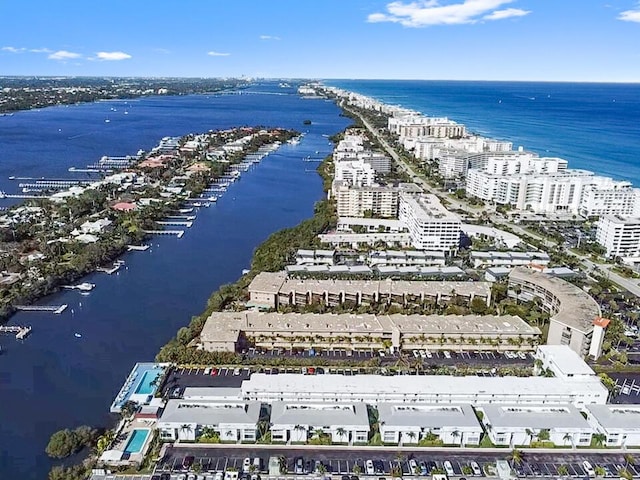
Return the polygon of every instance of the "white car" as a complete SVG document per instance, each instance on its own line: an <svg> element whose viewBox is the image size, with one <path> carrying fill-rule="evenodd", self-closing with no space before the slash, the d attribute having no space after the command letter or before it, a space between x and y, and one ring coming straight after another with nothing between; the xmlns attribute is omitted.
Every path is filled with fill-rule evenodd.
<svg viewBox="0 0 640 480"><path fill-rule="evenodd" d="M427 358L431 359L433 356L431 352L427 350L426 349L425 353L427 357Z"/></svg>
<svg viewBox="0 0 640 480"><path fill-rule="evenodd" d="M410 459L409 462L410 470L410 474L415 475L419 473L419 468L417 463L415 459Z"/></svg>
<svg viewBox="0 0 640 480"><path fill-rule="evenodd" d="M482 474L482 472L478 463L474 461L472 461L471 463L470 461L470 466L475 476L481 476Z"/></svg>
<svg viewBox="0 0 640 480"><path fill-rule="evenodd" d="M366 460L365 466L365 470L367 475L374 475L375 473L375 469L373 463L373 461L369 459L370 460Z"/></svg>
<svg viewBox="0 0 640 480"><path fill-rule="evenodd" d="M443 350L443 356L444 354L445 358L450 359L452 358L450 352L445 350L444 352Z"/></svg>
<svg viewBox="0 0 640 480"><path fill-rule="evenodd" d="M240 368L235 368L233 372L233 375L236 376L240 375Z"/></svg>
<svg viewBox="0 0 640 480"><path fill-rule="evenodd" d="M413 350L413 353L412 351L414 358L418 358L420 356L420 352L419 354L418 350Z"/></svg>
<svg viewBox="0 0 640 480"><path fill-rule="evenodd" d="M447 460L448 461L443 462L443 466L447 475L451 477L452 476L455 474L451 462Z"/></svg>
<svg viewBox="0 0 640 480"><path fill-rule="evenodd" d="M248 457L244 459L242 469L243 473L247 473L250 471L251 463L251 459Z"/></svg>
<svg viewBox="0 0 640 480"><path fill-rule="evenodd" d="M527 358L527 354L525 352L521 351L517 353L519 354L518 355L522 360L526 360Z"/></svg>
<svg viewBox="0 0 640 480"><path fill-rule="evenodd" d="M426 354L425 350L420 350L419 353L422 359L426 358Z"/></svg>
<svg viewBox="0 0 640 480"><path fill-rule="evenodd" d="M223 480L224 475L223 474L222 472L216 472L214 479L215 480Z"/></svg>
<svg viewBox="0 0 640 480"><path fill-rule="evenodd" d="M595 477L596 475L595 471L591 464L587 461L583 461L582 466L585 471L588 475L590 477Z"/></svg>

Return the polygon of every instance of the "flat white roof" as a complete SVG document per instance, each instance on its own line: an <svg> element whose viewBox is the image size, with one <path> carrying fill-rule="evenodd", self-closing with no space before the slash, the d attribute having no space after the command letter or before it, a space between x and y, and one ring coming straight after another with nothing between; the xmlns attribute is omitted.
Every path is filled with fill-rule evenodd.
<svg viewBox="0 0 640 480"><path fill-rule="evenodd" d="M324 425L339 426L343 425L356 426L364 426L369 430L369 423L366 405L362 403L346 404L332 403L292 402L272 402L270 422L275 425Z"/></svg>
<svg viewBox="0 0 640 480"><path fill-rule="evenodd" d="M636 429L640 430L640 405L636 404L608 404L604 405L588 405L584 407L604 429L622 429L627 430L632 429Z"/></svg>
<svg viewBox="0 0 640 480"><path fill-rule="evenodd" d="M398 427L417 426L431 428L454 427L474 427L481 428L475 413L470 404L411 404L403 403L399 404L387 403L379 403L377 406L379 417L379 422L384 422L384 427Z"/></svg>
<svg viewBox="0 0 640 480"><path fill-rule="evenodd" d="M531 396L552 395L603 397L605 402L608 392L597 376L572 380L567 380L556 377L491 377L434 375L410 376L354 375L356 376L284 374L272 375L256 373L242 383L242 393L246 396L249 392L269 394L275 393L294 394L306 392L349 395L420 394L427 392L461 396L492 395L499 401L501 397L509 397L518 393L523 397Z"/></svg>
<svg viewBox="0 0 640 480"><path fill-rule="evenodd" d="M484 414L484 424L490 424L494 428L526 428L545 429L571 428L591 430L590 425L578 410L572 404L563 404L551 405L547 404L535 405L511 404L488 404L481 407Z"/></svg>
<svg viewBox="0 0 640 480"><path fill-rule="evenodd" d="M565 376L582 375L596 375L592 368L573 350L569 346L563 345L540 345L537 349L537 356L549 359L554 365L557 370Z"/></svg>
<svg viewBox="0 0 640 480"><path fill-rule="evenodd" d="M172 399L168 401L166 406L159 420L160 423L195 423L200 425L235 424L257 424L260 415L261 403L256 401L250 402Z"/></svg>

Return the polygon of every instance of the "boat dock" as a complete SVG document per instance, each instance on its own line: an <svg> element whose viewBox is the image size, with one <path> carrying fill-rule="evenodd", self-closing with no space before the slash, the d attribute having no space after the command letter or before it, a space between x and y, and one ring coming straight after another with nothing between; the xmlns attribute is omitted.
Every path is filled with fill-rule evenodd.
<svg viewBox="0 0 640 480"><path fill-rule="evenodd" d="M193 222L191 221L168 220L166 221L156 221L157 226L158 225L165 226L182 226L188 228L190 228L193 224Z"/></svg>
<svg viewBox="0 0 640 480"><path fill-rule="evenodd" d="M67 170L70 172L81 173L112 173L113 171L112 169L94 168L83 168L71 167Z"/></svg>
<svg viewBox="0 0 640 480"><path fill-rule="evenodd" d="M146 244L144 245L127 245L127 250L130 251L145 251L149 249L151 247L150 246Z"/></svg>
<svg viewBox="0 0 640 480"><path fill-rule="evenodd" d="M23 339L27 337L32 331L32 327L28 326L29 327L21 326L0 326L0 333L15 333L15 339Z"/></svg>
<svg viewBox="0 0 640 480"><path fill-rule="evenodd" d="M194 215L169 215L165 218L169 219L186 220L192 221L196 219L196 216Z"/></svg>
<svg viewBox="0 0 640 480"><path fill-rule="evenodd" d="M15 305L14 308L21 311L32 311L47 312L51 312L55 314L60 314L65 311L68 305L66 303L61 305Z"/></svg>
<svg viewBox="0 0 640 480"><path fill-rule="evenodd" d="M116 264L114 263L112 267L97 267L95 271L105 273L109 275L110 275L116 272L120 269L121 265L122 264Z"/></svg>
<svg viewBox="0 0 640 480"><path fill-rule="evenodd" d="M151 235L176 235L179 239L180 237L181 239L185 232L182 230L145 230L144 233Z"/></svg>
<svg viewBox="0 0 640 480"><path fill-rule="evenodd" d="M42 195L23 195L15 194L17 195L9 194L4 193L6 192L0 191L0 199L46 199L50 198L50 196Z"/></svg>
<svg viewBox="0 0 640 480"><path fill-rule="evenodd" d="M74 285L68 285L62 286L62 288L67 289L78 290L86 292L93 290L95 288L95 284L87 282L85 282L80 284Z"/></svg>

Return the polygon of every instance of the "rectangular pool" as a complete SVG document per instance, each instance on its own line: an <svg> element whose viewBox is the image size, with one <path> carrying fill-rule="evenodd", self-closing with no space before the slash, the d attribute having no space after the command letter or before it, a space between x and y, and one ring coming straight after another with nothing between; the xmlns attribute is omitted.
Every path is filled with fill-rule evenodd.
<svg viewBox="0 0 640 480"><path fill-rule="evenodd" d="M139 453L142 449L147 438L150 432L150 429L135 429L129 439L125 448L124 452L129 454L134 453Z"/></svg>
<svg viewBox="0 0 640 480"><path fill-rule="evenodd" d="M136 388L135 393L138 394L149 395L155 393L157 386L151 385L161 374L161 370L147 370L144 374Z"/></svg>

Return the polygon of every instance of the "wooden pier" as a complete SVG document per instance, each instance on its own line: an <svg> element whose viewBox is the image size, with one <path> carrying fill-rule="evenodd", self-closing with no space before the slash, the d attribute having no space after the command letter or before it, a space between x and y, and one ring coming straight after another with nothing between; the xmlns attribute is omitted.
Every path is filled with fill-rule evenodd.
<svg viewBox="0 0 640 480"><path fill-rule="evenodd" d="M55 314L60 314L65 311L68 305L64 304L62 305L16 305L13 307L20 311L26 311L47 312L51 312Z"/></svg>

